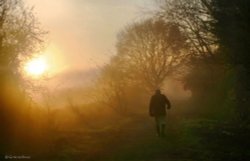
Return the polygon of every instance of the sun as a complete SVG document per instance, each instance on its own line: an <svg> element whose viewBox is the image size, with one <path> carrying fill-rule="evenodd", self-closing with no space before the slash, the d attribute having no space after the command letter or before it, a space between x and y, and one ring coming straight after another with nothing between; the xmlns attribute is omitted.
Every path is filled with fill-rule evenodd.
<svg viewBox="0 0 250 161"><path fill-rule="evenodd" d="M46 59L44 57L40 56L41 57L37 57L32 59L25 64L24 69L27 74L32 76L37 77L43 75L47 71L48 67L48 65Z"/></svg>

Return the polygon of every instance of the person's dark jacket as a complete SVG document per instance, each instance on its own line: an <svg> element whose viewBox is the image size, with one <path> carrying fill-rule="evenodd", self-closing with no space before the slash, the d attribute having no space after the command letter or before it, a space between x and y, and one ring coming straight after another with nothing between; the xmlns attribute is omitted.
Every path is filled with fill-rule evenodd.
<svg viewBox="0 0 250 161"><path fill-rule="evenodd" d="M168 99L165 95L161 94L156 94L152 96L150 102L149 112L150 116L165 116L166 114L166 104L168 109L172 108L171 107L170 101Z"/></svg>

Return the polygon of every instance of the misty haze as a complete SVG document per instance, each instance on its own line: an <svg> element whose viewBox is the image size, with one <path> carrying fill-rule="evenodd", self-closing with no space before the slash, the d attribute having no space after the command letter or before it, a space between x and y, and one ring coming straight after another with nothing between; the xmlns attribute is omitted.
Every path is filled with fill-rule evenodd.
<svg viewBox="0 0 250 161"><path fill-rule="evenodd" d="M117 0L0 0L0 139L0 161L11 160L58 161L248 161L250 157L250 108L250 61L249 52L250 42L249 19L250 1L238 0Z"/></svg>

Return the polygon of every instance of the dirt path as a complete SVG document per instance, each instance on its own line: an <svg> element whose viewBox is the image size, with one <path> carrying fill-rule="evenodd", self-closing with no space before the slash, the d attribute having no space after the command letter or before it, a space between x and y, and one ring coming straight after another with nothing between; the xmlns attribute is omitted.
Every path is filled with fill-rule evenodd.
<svg viewBox="0 0 250 161"><path fill-rule="evenodd" d="M47 161L91 161L191 161L189 154L185 152L187 148L183 144L179 135L179 131L178 127L172 127L168 126L167 130L167 136L164 138L160 138L156 136L154 127L154 123L152 119L145 117L133 118L129 119L118 125L115 125L98 129L80 130L71 131L62 133L60 137L58 137L51 156L45 159Z"/></svg>

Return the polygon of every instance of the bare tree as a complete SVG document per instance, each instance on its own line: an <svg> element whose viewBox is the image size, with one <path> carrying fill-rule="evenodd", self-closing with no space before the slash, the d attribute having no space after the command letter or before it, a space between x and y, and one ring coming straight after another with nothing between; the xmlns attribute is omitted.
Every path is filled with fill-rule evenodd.
<svg viewBox="0 0 250 161"><path fill-rule="evenodd" d="M161 10L155 16L162 18L167 22L171 22L176 24L185 35L187 39L187 42L189 46L189 52L192 56L204 58L214 58L216 49L218 48L217 40L216 36L212 32L213 28L211 24L215 22L211 14L210 0L195 0L191 1L181 0L167 0L160 6Z"/></svg>
<svg viewBox="0 0 250 161"><path fill-rule="evenodd" d="M180 31L177 25L173 23L167 23L160 19L155 20L149 19L138 23L135 23L129 26L118 35L117 52L117 57L121 60L123 60L123 68L127 68L127 75L132 77L134 79L140 80L145 83L148 89L152 89L159 88L163 83L166 77L173 73L181 63L183 59L180 58L184 56L183 50L185 47L185 38Z"/></svg>
<svg viewBox="0 0 250 161"><path fill-rule="evenodd" d="M128 84L125 73L122 70L118 64L117 65L118 62L113 59L112 58L111 62L102 69L102 74L99 78L97 82L97 89L96 93L98 101L99 102L103 105L109 107L110 107L119 113L123 113L126 112L127 106L126 93L126 89Z"/></svg>
<svg viewBox="0 0 250 161"><path fill-rule="evenodd" d="M199 105L208 104L214 102L218 105L223 102L226 97L227 92L223 89L222 84L220 88L218 84L221 82L225 82L226 74L228 68L225 57L221 51L220 53L219 46L218 37L214 33L214 25L213 25L216 21L213 16L212 11L212 5L211 0L194 0L190 1L182 0L164 0L164 2L161 6L161 10L156 13L156 17L162 18L166 22L171 22L176 24L179 28L186 38L186 43L188 47L188 52L186 56L187 63L186 64L187 70L187 74L183 75L182 80L184 84L185 88L192 91L192 97L194 103L198 103L197 107L204 107ZM209 106L218 107L213 105Z"/></svg>
<svg viewBox="0 0 250 161"><path fill-rule="evenodd" d="M0 138L0 145L6 145L6 140L10 139L9 132L17 127L21 127L24 125L20 121L24 120L25 116L20 112L23 110L22 105L25 101L21 98L20 91L21 83L20 70L21 62L26 60L34 53L40 50L42 47L43 40L46 33L41 29L40 25L37 20L34 16L32 12L32 8L28 8L23 4L22 0L0 0L0 90L0 120L1 124L0 129L1 133ZM18 101L12 100L17 99ZM19 121L16 119L19 118Z"/></svg>
<svg viewBox="0 0 250 161"><path fill-rule="evenodd" d="M1 0L0 3L0 63L1 79L3 79L3 76L10 75L17 78L17 81L20 77L20 69L21 63L28 59L33 54L41 50L43 41L46 34L46 32L42 30L39 23L35 17L32 12L32 8L25 7L22 1L18 0Z"/></svg>

